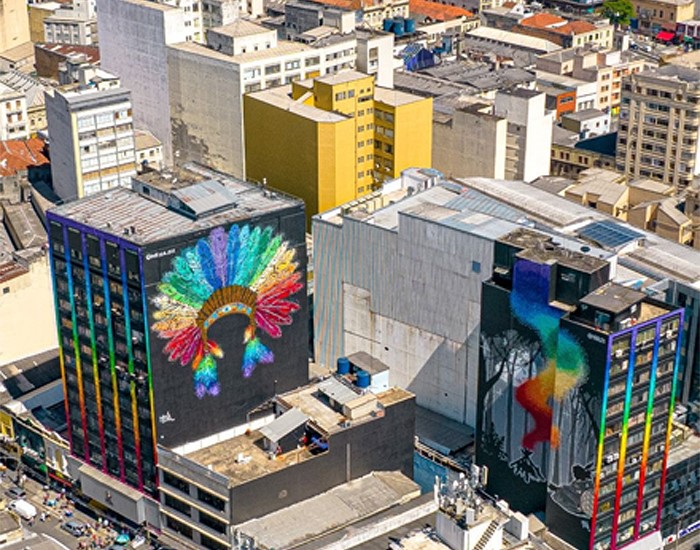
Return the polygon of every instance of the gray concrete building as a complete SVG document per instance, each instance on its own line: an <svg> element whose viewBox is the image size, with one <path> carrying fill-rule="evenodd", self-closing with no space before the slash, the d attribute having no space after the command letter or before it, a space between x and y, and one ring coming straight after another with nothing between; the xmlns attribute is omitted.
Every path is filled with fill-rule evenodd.
<svg viewBox="0 0 700 550"><path fill-rule="evenodd" d="M185 41L186 34L184 13L182 9L144 0L97 0L98 27L100 35L101 68L120 76L124 86L132 90L135 126L151 131L162 142L164 162L167 166L173 162L173 153L170 126L170 108L167 59L166 54L167 45Z"/></svg>

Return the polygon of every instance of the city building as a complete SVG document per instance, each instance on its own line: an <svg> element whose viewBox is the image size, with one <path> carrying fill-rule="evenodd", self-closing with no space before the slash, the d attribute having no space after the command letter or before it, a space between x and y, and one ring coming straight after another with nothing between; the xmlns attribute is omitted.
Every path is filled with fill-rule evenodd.
<svg viewBox="0 0 700 550"><path fill-rule="evenodd" d="M616 169L633 178L649 178L671 185L680 191L688 186L700 171L698 139L700 123L700 70L676 65L667 65L654 70L633 74L623 86L623 94L618 133L616 163Z"/></svg>
<svg viewBox="0 0 700 550"><path fill-rule="evenodd" d="M197 441L227 439L228 431L249 421L248 413L276 394L289 391L308 381L308 333L306 293L305 220L302 201L274 193L195 164L174 173L151 172L134 177L134 189L117 188L57 207L47 212L55 302L71 454L71 470L83 493L137 526L147 523L159 530L157 447L173 448ZM240 333L241 339L226 336Z"/></svg>
<svg viewBox="0 0 700 550"><path fill-rule="evenodd" d="M641 33L648 35L655 36L661 32L669 32L675 35L677 24L694 18L695 12L695 2L691 0L635 0L633 3L635 7L635 18L631 24L632 28Z"/></svg>
<svg viewBox="0 0 700 550"><path fill-rule="evenodd" d="M245 133L244 127L252 132L256 124L246 125L243 120L243 94L291 83L295 80L313 78L355 68L358 39L352 34L344 35L336 33L311 44L278 40L274 31L247 21L243 21L216 29L210 29L207 34L208 44L221 45L222 51L191 42L185 42L168 47L168 61L173 149L177 154L178 162L197 161L240 177L246 174ZM200 82L207 82L208 86L202 87ZM154 130L156 137L161 138Z"/></svg>
<svg viewBox="0 0 700 550"><path fill-rule="evenodd" d="M419 486L412 481L415 399L411 393L395 388L363 392L345 376L336 376L277 395L259 419L241 427L237 435L219 440L195 442L169 450L159 446L159 460L161 507L164 531L183 542L206 548L235 547L246 540L259 549L289 548L349 524L359 522L399 504L406 504L420 494Z"/></svg>
<svg viewBox="0 0 700 550"><path fill-rule="evenodd" d="M356 29L355 33L358 39L356 66L357 70L369 75L374 75L375 79L375 85L384 88L394 88L394 61L393 57L394 41L394 34L375 30L368 31L363 29Z"/></svg>
<svg viewBox="0 0 700 550"><path fill-rule="evenodd" d="M490 44L515 47L523 51L528 51L537 54L548 53L559 50L562 46L548 39L531 36L516 32L483 26L480 26L466 33L468 38L475 39Z"/></svg>
<svg viewBox="0 0 700 550"><path fill-rule="evenodd" d="M131 99L129 91L118 87L103 89L90 87L68 91L55 90L46 97L49 135L51 139L51 168L55 191L63 201L72 201L115 186L130 186L132 176L136 174L136 164Z"/></svg>
<svg viewBox="0 0 700 550"><path fill-rule="evenodd" d="M78 45L94 45L98 43L97 23L95 11L95 0L73 0L70 5L61 7L43 20L44 28L44 41L48 43L60 43Z"/></svg>
<svg viewBox="0 0 700 550"><path fill-rule="evenodd" d="M142 130L135 130L134 134L135 150L137 162L137 171L142 171L149 169L160 171L164 168L163 164L162 145L159 140L149 132Z"/></svg>
<svg viewBox="0 0 700 550"><path fill-rule="evenodd" d="M584 139L601 135L606 134L610 132L610 114L599 109L588 109L566 114L561 117L561 126L565 129L577 133Z"/></svg>
<svg viewBox="0 0 700 550"><path fill-rule="evenodd" d="M4 72L14 70L19 70L28 74L33 72L34 54L33 44L30 41L0 53L0 72Z"/></svg>
<svg viewBox="0 0 700 550"><path fill-rule="evenodd" d="M10 50L24 45L30 41L29 21L26 2L22 0L0 0L0 13L2 13L0 20L0 54L4 54Z"/></svg>
<svg viewBox="0 0 700 550"><path fill-rule="evenodd" d="M11 140L20 140L29 138L29 122L27 114L27 104L25 94L1 82L0 83L0 141Z"/></svg>
<svg viewBox="0 0 700 550"><path fill-rule="evenodd" d="M597 93L594 108L599 109L610 109L616 114L620 104L623 78L643 70L657 67L655 63L628 50L603 50L597 47L582 47L572 48L538 56L536 63L537 71L572 77L587 82L597 82Z"/></svg>
<svg viewBox="0 0 700 550"><path fill-rule="evenodd" d="M597 100L597 84L593 82L588 82L569 76L543 72L538 70L536 74L536 88L547 95L546 104L548 109L554 111L556 120L560 119L565 114L595 108Z"/></svg>
<svg viewBox="0 0 700 550"><path fill-rule="evenodd" d="M596 45L605 50L612 48L614 26L606 19L601 19L593 22L586 20L568 20L562 17L546 12L539 12L523 19L513 28L515 32L548 40L564 48L578 47L588 45Z"/></svg>
<svg viewBox="0 0 700 550"><path fill-rule="evenodd" d="M145 0L97 0L98 27L100 39L101 67L121 78L122 85L131 91L135 116L134 123L137 128L150 130L162 143L164 163L169 166L173 161L167 51L167 45L185 41L186 35L184 11L178 8ZM198 80L209 84L209 80ZM206 90L209 86L198 88Z"/></svg>
<svg viewBox="0 0 700 550"><path fill-rule="evenodd" d="M39 131L46 130L47 126L46 115L45 95L44 86L37 80L21 72L13 70L0 75L0 83L24 94L26 106L26 112L28 124L28 132L30 136L35 136Z"/></svg>
<svg viewBox="0 0 700 550"><path fill-rule="evenodd" d="M246 163L248 176L255 181L266 181L270 186L301 197L305 201L308 217L350 201L372 191L378 183L398 176L402 170L414 166L430 165L432 141L431 115L433 100L375 86L374 77L353 71L346 72L293 83L291 87L287 86L249 94L244 97L244 118L251 122L246 125Z"/></svg>
<svg viewBox="0 0 700 550"><path fill-rule="evenodd" d="M410 14L409 0L391 0L384 2L373 1L371 2L364 2L360 0L317 0L319 3L340 8L360 14L363 22L373 29L382 29L384 20L399 17L404 18L408 18Z"/></svg>
<svg viewBox="0 0 700 550"><path fill-rule="evenodd" d="M642 539L659 548L665 475L677 385L684 310L666 306L637 290L609 282L611 265L608 261L560 246L548 235L522 228L495 242L492 278L483 284L481 318L481 342L476 462L489 468L488 491L499 496L523 513L545 511L545 522L551 531L577 549L615 548Z"/></svg>
<svg viewBox="0 0 700 550"><path fill-rule="evenodd" d="M614 171L615 165L615 159L616 133L611 133L582 140L580 134L555 125L553 129L552 139L551 166L550 172L552 176L575 177L583 171L592 168L608 168Z"/></svg>
<svg viewBox="0 0 700 550"><path fill-rule="evenodd" d="M66 65L70 60L73 64L84 63L98 65L100 60L99 49L97 46L81 46L62 44L35 44L35 61L37 76L51 79L55 81L60 81L60 68Z"/></svg>
<svg viewBox="0 0 700 550"><path fill-rule="evenodd" d="M202 14L202 24L204 30L227 25L233 22L240 17L240 12L243 8L248 6L248 3L244 6L240 0L202 0L201 4ZM257 6L260 2L250 2L251 8L253 5ZM261 13L251 14L255 17L261 15Z"/></svg>
<svg viewBox="0 0 700 550"><path fill-rule="evenodd" d="M203 13L203 9L202 0L155 0L160 3L180 9L183 13L184 18L185 36L186 41L204 42Z"/></svg>
<svg viewBox="0 0 700 550"><path fill-rule="evenodd" d="M537 178L549 174L550 160L548 151L542 147L551 142L552 114L545 109L545 94L532 90L518 88L511 91L498 91L492 104L483 100L476 100L470 104L449 107L441 100L437 100L433 118L433 167L451 177L466 177L475 176L532 181Z"/></svg>
<svg viewBox="0 0 700 550"><path fill-rule="evenodd" d="M30 38L31 42L35 44L46 43L44 27L44 20L54 14L58 9L62 8L62 4L58 2L49 1L40 3L32 3L27 6L29 16Z"/></svg>

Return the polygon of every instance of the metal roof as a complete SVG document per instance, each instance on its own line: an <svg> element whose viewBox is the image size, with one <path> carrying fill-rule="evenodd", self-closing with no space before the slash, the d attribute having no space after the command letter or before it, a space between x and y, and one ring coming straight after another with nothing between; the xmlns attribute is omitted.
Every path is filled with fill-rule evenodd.
<svg viewBox="0 0 700 550"><path fill-rule="evenodd" d="M636 240L644 238L643 234L610 220L604 220L591 223L579 231L580 236L590 240L601 246L616 248L627 244Z"/></svg>
<svg viewBox="0 0 700 550"><path fill-rule="evenodd" d="M218 181L210 179L184 188L179 189L173 192L173 196L180 200L187 209L192 211L197 217L233 206L236 199L235 195Z"/></svg>
<svg viewBox="0 0 700 550"><path fill-rule="evenodd" d="M343 405L360 397L357 393L334 377L333 377L321 382L317 386L321 393L341 405Z"/></svg>
<svg viewBox="0 0 700 550"><path fill-rule="evenodd" d="M291 408L278 417L269 424L263 427L259 430L262 435L273 442L277 442L285 436L300 426L307 422L308 418L303 412L296 408Z"/></svg>

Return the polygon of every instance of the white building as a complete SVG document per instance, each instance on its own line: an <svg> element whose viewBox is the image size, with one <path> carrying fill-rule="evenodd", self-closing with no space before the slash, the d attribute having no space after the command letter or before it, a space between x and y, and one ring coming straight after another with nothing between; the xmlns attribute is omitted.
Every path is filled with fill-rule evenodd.
<svg viewBox="0 0 700 550"><path fill-rule="evenodd" d="M185 41L190 41L203 42L205 37L204 33L202 13L202 0L155 0L160 3L181 9L184 17L185 37Z"/></svg>
<svg viewBox="0 0 700 550"><path fill-rule="evenodd" d="M151 133L143 130L136 130L134 133L137 164L137 170L142 171L147 169L151 169L159 171L163 169L162 143Z"/></svg>
<svg viewBox="0 0 700 550"><path fill-rule="evenodd" d="M263 0L202 0L201 11L203 28L208 29L223 26L232 23L237 19L241 17L246 17L257 18L264 14L264 5Z"/></svg>
<svg viewBox="0 0 700 550"><path fill-rule="evenodd" d="M51 166L54 189L58 196L65 201L74 200L116 186L131 186L131 177L136 174L136 163L130 91L119 88L88 88L69 92L54 91L53 95L47 94L46 101L51 153Z"/></svg>
<svg viewBox="0 0 700 550"><path fill-rule="evenodd" d="M164 161L166 165L172 164L172 145L170 123L170 106L168 88L168 67L166 51L168 45L186 41L185 15L182 9L144 0L98 0L97 8L100 37L101 67L120 76L123 85L132 91L132 99L136 116L134 122L137 127L150 130L162 143ZM196 83L203 88L204 80Z"/></svg>
<svg viewBox="0 0 700 550"><path fill-rule="evenodd" d="M25 139L29 137L30 132L27 112L27 107L25 94L21 91L16 90L0 82L0 141L11 139Z"/></svg>
<svg viewBox="0 0 700 550"><path fill-rule="evenodd" d="M506 152L505 178L530 182L542 176L549 175L550 165L550 155L554 115L545 109L545 94L534 90L519 88L514 90L498 92L495 99L494 114L508 120Z"/></svg>
<svg viewBox="0 0 700 550"><path fill-rule="evenodd" d="M375 30L357 30L356 35L358 40L357 47L357 69L367 74L371 74L375 75L375 85L381 87L390 88L394 88L394 58L393 54L394 44L394 34Z"/></svg>
<svg viewBox="0 0 700 550"><path fill-rule="evenodd" d="M72 5L55 10L53 14L44 20L44 38L47 43L60 43L76 45L92 45L98 43L97 23L95 11L95 0L74 0Z"/></svg>
<svg viewBox="0 0 700 550"><path fill-rule="evenodd" d="M243 94L289 83L295 80L312 78L356 67L357 40L354 35L332 35L312 45L278 40L275 32L246 21L239 21L227 26L210 30L207 34L211 48L189 42L172 45L168 49L169 86L172 115L173 147L179 162L197 161L240 177L245 176L245 161L242 98Z"/></svg>

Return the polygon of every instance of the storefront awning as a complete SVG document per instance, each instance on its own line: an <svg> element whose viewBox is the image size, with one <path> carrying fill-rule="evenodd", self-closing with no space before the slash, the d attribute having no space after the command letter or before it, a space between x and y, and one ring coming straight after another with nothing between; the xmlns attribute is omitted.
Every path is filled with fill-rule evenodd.
<svg viewBox="0 0 700 550"><path fill-rule="evenodd" d="M675 37L675 33L674 33L670 31L661 31L656 35L656 39L659 40L667 42L673 40Z"/></svg>

